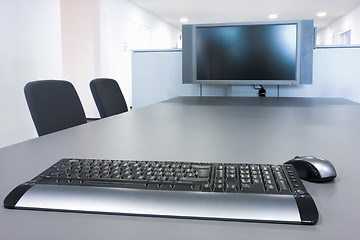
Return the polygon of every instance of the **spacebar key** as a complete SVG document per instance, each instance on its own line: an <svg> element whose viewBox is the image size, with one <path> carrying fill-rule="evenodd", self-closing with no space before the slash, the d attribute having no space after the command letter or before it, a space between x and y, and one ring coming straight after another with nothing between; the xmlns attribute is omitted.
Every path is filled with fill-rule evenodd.
<svg viewBox="0 0 360 240"><path fill-rule="evenodd" d="M174 190L178 190L189 191L195 190L193 188L193 184L189 183L176 183L178 184L174 184L173 187Z"/></svg>
<svg viewBox="0 0 360 240"><path fill-rule="evenodd" d="M208 183L208 178L203 178L197 177L199 178L191 177L183 177L178 181L188 183L195 183L193 184L202 183Z"/></svg>
<svg viewBox="0 0 360 240"><path fill-rule="evenodd" d="M129 182L111 181L107 182L103 181L97 181L85 180L83 183L83 185L91 186L110 187L129 188L136 188L145 189L146 187L146 186L145 182Z"/></svg>

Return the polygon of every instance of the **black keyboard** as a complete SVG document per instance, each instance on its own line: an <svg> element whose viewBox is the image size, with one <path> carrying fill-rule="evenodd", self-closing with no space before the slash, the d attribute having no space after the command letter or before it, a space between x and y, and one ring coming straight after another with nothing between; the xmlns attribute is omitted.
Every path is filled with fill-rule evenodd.
<svg viewBox="0 0 360 240"><path fill-rule="evenodd" d="M101 160L96 159L62 159L29 182L24 183L13 190L4 201L4 206L8 208L55 210L120 214L148 215L191 218L222 219L230 220L274 222L313 224L317 222L318 214L315 204L306 190L292 165L217 163L176 162L160 161Z"/></svg>
<svg viewBox="0 0 360 240"><path fill-rule="evenodd" d="M41 174L35 179L35 183L44 184L77 185L118 187L160 190L198 191L211 192L243 192L260 193L283 194L291 194L290 184L300 189L304 186L296 186L292 183L296 181L292 168L288 165L288 169L278 166L247 164L192 163L182 162L167 162L104 160L76 159L63 159L53 166ZM287 182L286 173L291 181Z"/></svg>

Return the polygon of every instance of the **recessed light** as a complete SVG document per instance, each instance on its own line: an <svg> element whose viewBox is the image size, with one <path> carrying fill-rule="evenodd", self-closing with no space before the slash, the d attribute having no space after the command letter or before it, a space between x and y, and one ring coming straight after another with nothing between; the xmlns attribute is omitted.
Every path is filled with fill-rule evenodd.
<svg viewBox="0 0 360 240"><path fill-rule="evenodd" d="M186 18L180 18L180 20L178 20L182 23L186 23L190 21Z"/></svg>
<svg viewBox="0 0 360 240"><path fill-rule="evenodd" d="M271 14L267 17L270 19L274 19L278 18L278 15L276 14Z"/></svg>
<svg viewBox="0 0 360 240"><path fill-rule="evenodd" d="M328 14L325 12L318 12L317 15L319 17L324 17Z"/></svg>

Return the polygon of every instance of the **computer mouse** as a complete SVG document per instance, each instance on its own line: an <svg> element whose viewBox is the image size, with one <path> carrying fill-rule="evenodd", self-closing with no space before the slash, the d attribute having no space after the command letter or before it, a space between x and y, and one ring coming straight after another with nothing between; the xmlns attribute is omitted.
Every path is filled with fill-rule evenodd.
<svg viewBox="0 0 360 240"><path fill-rule="evenodd" d="M312 182L329 182L333 180L337 175L336 171L333 165L330 161L321 158L310 156L297 156L292 159L284 163L293 165L302 179Z"/></svg>

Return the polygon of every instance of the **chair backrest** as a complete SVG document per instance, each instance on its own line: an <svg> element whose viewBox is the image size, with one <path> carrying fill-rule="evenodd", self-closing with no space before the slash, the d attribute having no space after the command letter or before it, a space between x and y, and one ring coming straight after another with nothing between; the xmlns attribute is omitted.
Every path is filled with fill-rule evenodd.
<svg viewBox="0 0 360 240"><path fill-rule="evenodd" d="M34 123L39 136L76 126L87 122L84 110L78 95L74 87L70 82L61 80L40 80L27 83L25 86L24 91L27 103Z"/></svg>
<svg viewBox="0 0 360 240"><path fill-rule="evenodd" d="M120 88L118 84L115 80L107 78L98 78L90 81L90 88L97 107L100 114L101 118L103 118L128 111L127 105L124 97Z"/></svg>

